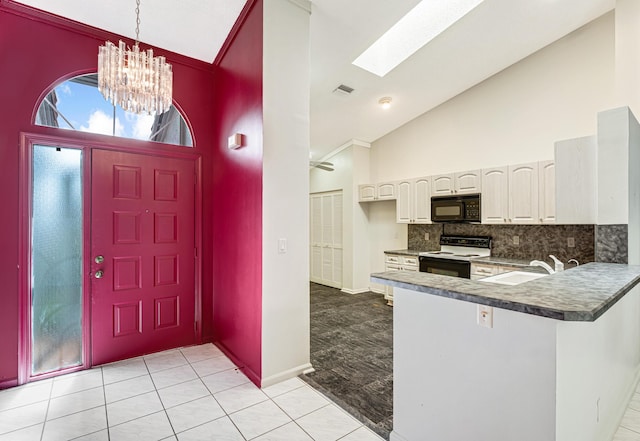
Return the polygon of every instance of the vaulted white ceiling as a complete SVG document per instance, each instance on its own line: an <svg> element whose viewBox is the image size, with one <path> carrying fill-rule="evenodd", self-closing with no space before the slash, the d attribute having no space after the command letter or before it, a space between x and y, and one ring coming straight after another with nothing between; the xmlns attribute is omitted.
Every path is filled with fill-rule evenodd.
<svg viewBox="0 0 640 441"><path fill-rule="evenodd" d="M371 142L598 17L614 8L616 0L486 0L478 7L383 78L365 71L350 64L356 57L416 4L420 0L313 0L311 24L311 148L314 158L320 158L352 139ZM207 62L213 61L244 5L246 0L142 0L140 10L140 41ZM135 0L106 0L97 2L82 0L19 0L22 3L131 38L135 38ZM347 97L332 92L340 83L354 88L354 92ZM384 112L377 103L382 96L393 97L392 107Z"/></svg>

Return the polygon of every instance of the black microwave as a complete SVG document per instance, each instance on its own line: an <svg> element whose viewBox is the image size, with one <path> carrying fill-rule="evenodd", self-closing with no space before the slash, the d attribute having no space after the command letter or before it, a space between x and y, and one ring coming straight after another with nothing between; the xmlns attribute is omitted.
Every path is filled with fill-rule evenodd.
<svg viewBox="0 0 640 441"><path fill-rule="evenodd" d="M467 223L475 222L479 223L481 221L480 202L480 194L467 194L469 195L435 196L431 198L431 218L432 222L454 222Z"/></svg>

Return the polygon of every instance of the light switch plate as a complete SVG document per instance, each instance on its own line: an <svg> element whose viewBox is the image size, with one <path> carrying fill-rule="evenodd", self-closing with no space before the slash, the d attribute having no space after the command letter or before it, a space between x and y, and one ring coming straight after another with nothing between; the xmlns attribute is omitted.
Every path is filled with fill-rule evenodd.
<svg viewBox="0 0 640 441"><path fill-rule="evenodd" d="M570 248L574 248L575 246L575 239L573 237L569 237L568 239L567 237L567 246Z"/></svg>
<svg viewBox="0 0 640 441"><path fill-rule="evenodd" d="M519 236L515 235L514 237L513 235L512 241L513 239L513 244L515 245L519 245L520 241L519 240Z"/></svg>

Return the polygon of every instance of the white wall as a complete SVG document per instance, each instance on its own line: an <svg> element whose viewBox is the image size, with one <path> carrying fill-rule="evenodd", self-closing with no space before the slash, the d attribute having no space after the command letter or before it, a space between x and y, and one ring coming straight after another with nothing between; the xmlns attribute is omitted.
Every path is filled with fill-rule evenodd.
<svg viewBox="0 0 640 441"><path fill-rule="evenodd" d="M640 2L636 0L616 0L615 21L616 59L616 100L615 107L622 106L629 106L635 115L640 115L640 88L638 84L640 79Z"/></svg>
<svg viewBox="0 0 640 441"><path fill-rule="evenodd" d="M594 134L596 130L596 112L613 107L615 74L614 13L609 13L510 67L373 143L371 151L371 179L376 182L491 166L552 159L555 141Z"/></svg>
<svg viewBox="0 0 640 441"><path fill-rule="evenodd" d="M333 156L324 159L334 164L334 172L329 172L319 169L311 169L309 193L314 193L339 190L343 190L343 291L349 293L365 292L369 287L369 231L366 204L358 204L357 184L369 182L369 148L365 144L354 141Z"/></svg>
<svg viewBox="0 0 640 441"><path fill-rule="evenodd" d="M557 322L557 424L556 441L598 441L611 439L626 408L628 401L635 390L640 364L640 320L640 287L636 287L604 314L594 322Z"/></svg>
<svg viewBox="0 0 640 441"><path fill-rule="evenodd" d="M628 263L632 265L640 265L640 165L640 124L634 115L630 113L629 132L629 162L628 166L629 174L629 214L628 237L628 246L629 252L628 259Z"/></svg>
<svg viewBox="0 0 640 441"><path fill-rule="evenodd" d="M385 271L385 257L383 252L387 250L393 250L406 249L408 244L408 224L396 224L396 201L380 201L366 204L368 208L369 232L370 249L376 251L370 253L370 273ZM385 285L371 283L371 289L377 292L383 293L385 289Z"/></svg>
<svg viewBox="0 0 640 441"><path fill-rule="evenodd" d="M308 171L309 149L309 62L309 31L310 3L304 8L305 1L298 0L296 5L287 0L264 0L263 81L264 154L263 163L263 242L262 361L262 387L297 375L310 367L309 254L309 175ZM278 241L281 237L287 240L288 250L285 254L278 253Z"/></svg>
<svg viewBox="0 0 640 441"><path fill-rule="evenodd" d="M477 304L394 287L394 415L392 441L438 440L443 441L473 440L478 441L551 441L555 439L556 365L556 321L493 307L493 329L487 329L476 325ZM582 441L581 437L561 441Z"/></svg>

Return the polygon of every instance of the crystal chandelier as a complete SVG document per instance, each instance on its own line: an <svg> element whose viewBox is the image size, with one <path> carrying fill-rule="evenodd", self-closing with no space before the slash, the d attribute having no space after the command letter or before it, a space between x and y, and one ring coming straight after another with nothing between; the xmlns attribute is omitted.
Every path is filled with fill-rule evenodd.
<svg viewBox="0 0 640 441"><path fill-rule="evenodd" d="M152 48L142 52L139 47L139 12L140 0L136 0L136 38L134 46L128 48L121 39L118 46L108 41L99 48L98 61L98 89L108 101L120 106L126 111L134 113L161 114L168 110L172 103L172 67L162 56L154 57Z"/></svg>

